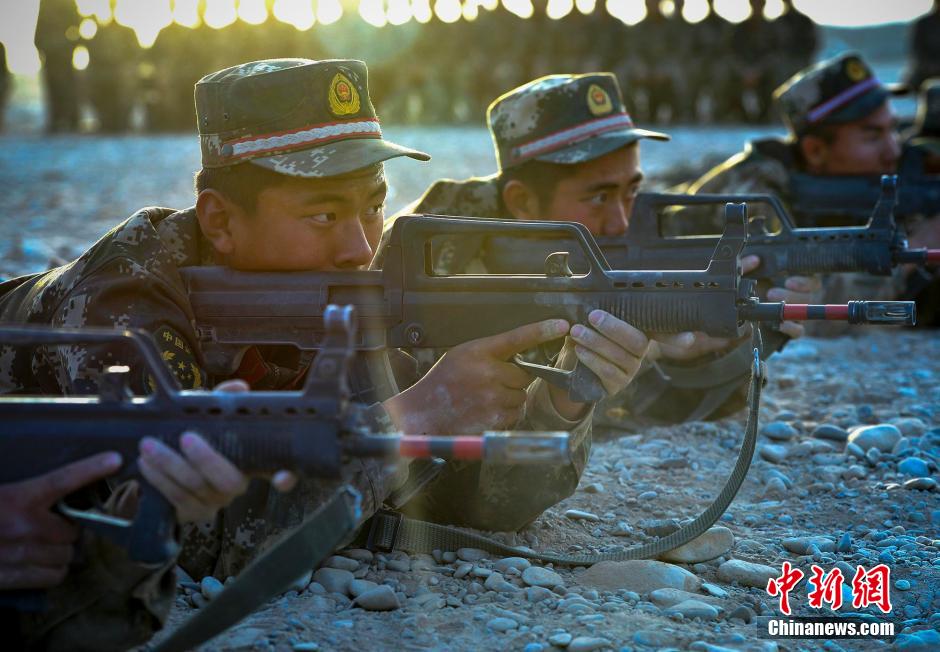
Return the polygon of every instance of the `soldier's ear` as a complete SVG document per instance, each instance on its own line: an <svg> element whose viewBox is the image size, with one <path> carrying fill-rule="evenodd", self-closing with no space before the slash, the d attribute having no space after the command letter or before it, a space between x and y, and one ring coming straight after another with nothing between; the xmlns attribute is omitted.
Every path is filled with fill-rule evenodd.
<svg viewBox="0 0 940 652"><path fill-rule="evenodd" d="M539 219L540 208L537 194L525 184L518 180L514 179L509 181L503 186L502 197L507 210L511 213L514 218L526 220L535 220Z"/></svg>
<svg viewBox="0 0 940 652"><path fill-rule="evenodd" d="M806 165L807 171L811 173L823 173L826 163L828 157L829 145L823 138L813 135L805 135L799 141L800 153Z"/></svg>
<svg viewBox="0 0 940 652"><path fill-rule="evenodd" d="M200 192L196 201L196 212L202 233L211 244L217 253L224 257L233 253L235 246L235 240L233 234L233 220L236 216L237 208L229 199L219 192L210 188Z"/></svg>

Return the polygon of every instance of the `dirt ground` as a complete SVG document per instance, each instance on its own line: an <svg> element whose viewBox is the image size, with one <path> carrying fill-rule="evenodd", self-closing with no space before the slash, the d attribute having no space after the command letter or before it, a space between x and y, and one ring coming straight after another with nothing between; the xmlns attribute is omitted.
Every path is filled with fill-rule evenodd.
<svg viewBox="0 0 940 652"><path fill-rule="evenodd" d="M425 556L345 552L327 562L336 572L319 573L204 647L210 650L269 650L450 649L454 650L731 649L940 649L940 491L940 340L935 333L886 329L854 337L802 340L771 359L761 416L761 447L738 498L718 523L731 533L719 532L717 559L665 566L653 563L592 570L557 568L557 576L528 570L517 560L490 559L468 550ZM188 206L199 153L192 135L120 138L7 136L0 139L0 278L38 270L75 256L118 221L145 204ZM743 434L743 418L621 433L596 443L578 491L507 542L564 553L609 550L649 541L702 510L721 487L734 462ZM869 568L883 561L890 569L892 613L843 606L843 612L861 612L895 624L896 641L770 639L765 636L767 617L777 613L778 602L760 587L730 581L735 565L721 566L732 558L767 565L778 573L784 560L807 573L814 562L829 570L842 563L848 585L857 564ZM389 130L396 141L430 151L437 160L425 168L402 161L390 165L390 210L396 210L416 196L434 177L490 173L494 167L489 142L481 129L444 129L413 132ZM748 133L744 129L715 132L680 130L673 145L644 144L644 162L651 176L661 175L690 151L717 158L732 153ZM199 586L182 583L169 627L176 627L212 589ZM876 431L881 447L848 445L845 439L855 426L894 424ZM805 581L791 595L795 615L827 614L807 606Z"/></svg>

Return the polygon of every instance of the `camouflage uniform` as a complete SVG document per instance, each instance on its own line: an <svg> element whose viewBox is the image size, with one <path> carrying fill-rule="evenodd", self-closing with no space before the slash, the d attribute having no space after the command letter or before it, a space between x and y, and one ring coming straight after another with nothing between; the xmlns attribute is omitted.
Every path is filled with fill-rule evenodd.
<svg viewBox="0 0 940 652"><path fill-rule="evenodd" d="M489 108L488 121L501 171L526 163L525 153L535 151L538 160L566 164L575 164L591 160L645 137L663 139L666 135L635 128L627 115L618 84L612 74L556 75L533 81L500 97ZM687 365L690 374L700 373L703 388L682 389L662 384L655 368L646 367L624 394L601 401L595 411L594 427L638 427L651 423L675 423L693 416L717 418L735 411L743 405L744 375L741 383L717 388L709 377L709 363L721 356L708 356ZM422 213L508 219L514 218L501 199L501 172L491 176L457 181L448 179L436 181L422 197L399 214ZM486 238L438 239L435 271L442 274L483 273L505 261L492 259L498 254L488 251ZM606 131L590 134L590 126L613 117L615 124ZM632 398L644 395L650 400L641 410L632 410ZM434 363L434 352L416 351L423 365ZM556 148L540 149L532 144L561 143ZM616 125L616 116L627 116L627 122ZM570 140L563 137L573 133L581 135ZM715 404L706 410L706 400ZM382 245L376 259L381 259Z"/></svg>
<svg viewBox="0 0 940 652"><path fill-rule="evenodd" d="M797 145L799 136L809 127L819 124L838 124L860 119L880 107L889 94L857 54L848 53L818 64L796 74L774 92L774 98L791 133L788 139L763 139L748 144L745 150L712 169L690 186L689 193L764 193L777 195L798 226L817 226L821 224L807 224L791 211L790 173L802 170L803 166ZM836 274L823 278L823 302L841 303L853 299L884 300L894 298L900 290L900 280L859 274ZM843 332L847 325L830 322L809 325L813 334L834 334ZM683 233L721 232L720 224L691 223Z"/></svg>
<svg viewBox="0 0 940 652"><path fill-rule="evenodd" d="M194 329L192 312L179 272L181 268L213 264L213 248L202 235L194 209L144 208L120 224L74 262L46 273L15 279L0 285L0 321L78 327L141 328L151 333L167 364L184 388L202 388L223 379L209 375ZM281 147L265 149L263 158L251 158L252 163L299 175L329 176L370 166L397 155L424 159L428 156L382 140L380 131L350 139L359 122L377 130L377 121L367 93L365 65L356 61L277 60L252 63L210 75L201 81L196 93L205 167L228 165L245 150L229 143L283 143ZM76 566L63 585L52 592L54 612L18 619L27 643L54 646L82 640L95 650L139 644L164 622L175 593L172 566L149 570L122 560L122 551L92 537L83 549L86 566ZM342 484L352 485L363 495L363 514L370 515L402 479L403 467L358 459L345 466L340 482L304 477L290 494L279 494L259 480L211 522L185 526L179 564L194 577L235 575L285 530L298 524ZM459 474L448 486L460 492L437 502L434 514L443 520L493 529L520 527L535 518L544 508L572 492L588 455L575 453L572 470L495 468L471 463L451 470ZM94 393L101 373L108 365L123 364L140 369L132 353L110 346L62 346L54 347L0 347L0 387L1 391L60 394ZM291 387L306 371L305 362L294 351L268 347L249 349L235 369L256 388L275 389ZM582 442L589 437L589 417L578 424L561 419L549 405L540 382L530 387L526 419L519 428L542 430L572 429ZM312 93L309 89L329 89L333 96L333 116L323 116L323 104L295 101ZM392 424L380 403L369 408L372 429L387 432ZM279 117L271 106L271 92L290 95L281 105L289 111ZM337 136L311 149L302 137L328 132ZM528 483L553 482L560 487L528 496ZM250 111L268 103L261 134ZM147 392L146 374L133 375L131 386L137 392ZM297 122L305 126L299 137L278 141ZM346 128L337 128L337 117L350 114ZM332 118L325 132L309 126ZM502 521L481 521L498 516ZM297 105L306 110L296 116Z"/></svg>

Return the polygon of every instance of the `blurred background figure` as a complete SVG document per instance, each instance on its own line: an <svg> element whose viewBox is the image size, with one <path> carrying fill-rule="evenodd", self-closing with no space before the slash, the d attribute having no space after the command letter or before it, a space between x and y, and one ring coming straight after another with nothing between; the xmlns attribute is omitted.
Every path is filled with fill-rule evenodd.
<svg viewBox="0 0 940 652"><path fill-rule="evenodd" d="M796 72L810 65L814 60L818 47L817 27L813 21L794 6L792 0L783 0L784 13L771 23L776 31L775 40L779 47L777 54L777 64L773 73L773 87L780 85Z"/></svg>
<svg viewBox="0 0 940 652"><path fill-rule="evenodd" d="M42 76L46 100L46 130L51 133L77 131L80 114L77 78L73 64L73 51L79 36L78 27L81 20L74 0L41 0L35 34L35 45L42 59Z"/></svg>
<svg viewBox="0 0 940 652"><path fill-rule="evenodd" d="M353 56L370 62L372 89L389 122L414 125L479 124L490 99L528 80L553 73L613 72L629 98L631 114L644 123L766 123L772 119L771 90L816 59L824 39L830 50L860 49L858 41L888 54L875 61L902 61L907 46L888 46L888 37L865 36L863 30L820 28L802 11L812 4L787 0L158 0L82 0L76 9L76 0L42 0L35 40L44 61L43 76L49 131L76 130L81 100L90 104L102 132L119 132L134 128L160 132L192 131L194 124L192 86L207 72L250 60L281 57L328 58ZM909 76L914 84L940 73L940 0L932 11L911 27ZM81 57L72 58L78 43L88 48L88 69L82 71ZM148 18L161 21L157 29L138 30Z"/></svg>
<svg viewBox="0 0 940 652"><path fill-rule="evenodd" d="M734 68L736 73L735 86L732 96L735 105L731 107L733 115L738 119L750 122L765 121L769 118L770 101L772 92L775 87L775 70L782 44L778 42L779 34L764 16L765 0L750 0L751 13L746 19L734 27L731 37L731 48L734 58Z"/></svg>
<svg viewBox="0 0 940 652"><path fill-rule="evenodd" d="M913 25L910 39L911 53L910 71L907 83L913 88L919 88L926 79L932 77L940 77L940 0L935 0L932 11L918 19Z"/></svg>
<svg viewBox="0 0 940 652"><path fill-rule="evenodd" d="M99 130L108 133L126 132L130 125L131 112L138 93L138 64L141 53L135 33L132 29L113 20L99 25L93 36L86 41L89 54L89 63L86 74L88 99L97 117ZM112 14L116 4L115 0L111 0Z"/></svg>

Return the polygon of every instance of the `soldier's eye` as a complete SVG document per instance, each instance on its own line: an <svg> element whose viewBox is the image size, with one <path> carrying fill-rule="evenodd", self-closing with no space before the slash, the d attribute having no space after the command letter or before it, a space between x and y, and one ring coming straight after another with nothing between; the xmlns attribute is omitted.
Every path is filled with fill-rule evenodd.
<svg viewBox="0 0 940 652"><path fill-rule="evenodd" d="M371 206L367 211L367 215L374 217L379 215L383 213L385 209L385 203L381 203Z"/></svg>
<svg viewBox="0 0 940 652"><path fill-rule="evenodd" d="M333 213L319 213L321 214L309 215L304 217L305 220L318 225L329 225L336 221L336 215Z"/></svg>
<svg viewBox="0 0 940 652"><path fill-rule="evenodd" d="M609 196L607 192L603 192L592 196L588 199L589 203L596 205L602 205L608 201Z"/></svg>

